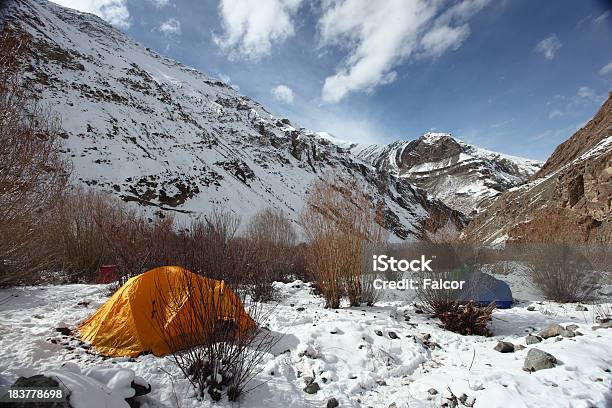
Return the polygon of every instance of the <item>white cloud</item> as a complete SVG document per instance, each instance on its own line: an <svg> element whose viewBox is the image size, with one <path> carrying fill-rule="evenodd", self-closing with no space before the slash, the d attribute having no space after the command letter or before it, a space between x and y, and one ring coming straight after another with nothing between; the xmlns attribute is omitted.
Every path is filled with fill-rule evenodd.
<svg viewBox="0 0 612 408"><path fill-rule="evenodd" d="M555 34L551 34L551 35L540 41L535 47L535 51L542 53L546 59L550 60L554 59L556 52L562 47L562 43Z"/></svg>
<svg viewBox="0 0 612 408"><path fill-rule="evenodd" d="M127 6L127 0L51 0L54 2L63 6L78 10L84 12L91 13L97 15L111 24L121 28L129 28L130 24L130 15Z"/></svg>
<svg viewBox="0 0 612 408"><path fill-rule="evenodd" d="M595 91L587 86L583 86L578 89L577 94L580 97L586 99L594 99L596 96Z"/></svg>
<svg viewBox="0 0 612 408"><path fill-rule="evenodd" d="M282 43L287 39L294 35L294 19L302 0L220 0L219 11L222 21L223 35L214 37L215 43L229 54L230 58L242 57L253 60L257 60L271 52L273 45Z"/></svg>
<svg viewBox="0 0 612 408"><path fill-rule="evenodd" d="M352 92L364 90L371 91L377 86L392 82L398 76L392 69L408 58L437 57L449 50L458 48L469 34L469 27L466 23L467 19L486 5L490 0L464 0L445 10L441 9L442 2L419 0L388 0L381 2L373 2L369 0L323 0L321 17L318 24L318 29L321 46L333 46L348 50L348 55L343 64L334 75L326 78L322 92L323 102L337 102Z"/></svg>
<svg viewBox="0 0 612 408"><path fill-rule="evenodd" d="M600 69L599 74L603 76L612 73L612 61Z"/></svg>
<svg viewBox="0 0 612 408"><path fill-rule="evenodd" d="M594 23L596 24L601 22L609 17L611 13L610 10L607 10L593 20Z"/></svg>
<svg viewBox="0 0 612 408"><path fill-rule="evenodd" d="M170 4L170 0L147 0L151 3L157 8L161 8L169 5Z"/></svg>
<svg viewBox="0 0 612 408"><path fill-rule="evenodd" d="M175 18L169 18L169 19L161 23L159 27L159 31L166 35L177 35L181 33L181 25L180 21Z"/></svg>
<svg viewBox="0 0 612 408"><path fill-rule="evenodd" d="M555 109L551 111L548 116L550 120L558 117L562 117L564 115L562 111L558 109Z"/></svg>
<svg viewBox="0 0 612 408"><path fill-rule="evenodd" d="M283 103L292 104L294 99L294 94L293 90L289 87L281 84L271 89L271 93L274 99Z"/></svg>

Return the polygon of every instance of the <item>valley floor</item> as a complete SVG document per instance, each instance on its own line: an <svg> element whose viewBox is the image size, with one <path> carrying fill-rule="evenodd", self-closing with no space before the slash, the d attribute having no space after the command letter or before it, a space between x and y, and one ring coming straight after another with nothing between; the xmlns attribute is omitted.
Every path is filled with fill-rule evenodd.
<svg viewBox="0 0 612 408"><path fill-rule="evenodd" d="M24 288L0 291L0 388L10 386L18 376L28 376L59 368L68 361L83 368L97 366L130 368L152 385L152 393L140 399L144 407L283 407L324 407L330 398L336 398L340 407L440 407L453 394L458 398L465 394L464 405L483 408L505 407L612 407L612 329L593 330L594 318L592 311L578 312L573 304L532 303L536 311L527 311L528 301L511 309L495 311L492 326L494 337L462 336L438 328L438 320L415 312L415 307L399 292L389 293L386 300L375 307L324 309L322 299L313 295L308 284L297 281L289 284L278 284L281 300L269 325L271 330L284 334L263 370L249 386L254 388L233 405L225 399L218 403L196 400L188 383L169 359L146 355L134 359L122 358L104 359L88 352L79 342L56 331L59 326L73 328L106 301L107 288L102 285L71 285ZM583 335L570 338L554 337L533 345L525 345L525 335L540 330L552 323L575 324ZM530 373L522 370L527 351L538 348L555 356L560 361L557 367ZM493 349L499 340L527 346L524 350L502 354ZM321 388L316 394L303 392L305 377L313 377ZM91 398L86 406L93 408L96 403L103 405L104 401Z"/></svg>

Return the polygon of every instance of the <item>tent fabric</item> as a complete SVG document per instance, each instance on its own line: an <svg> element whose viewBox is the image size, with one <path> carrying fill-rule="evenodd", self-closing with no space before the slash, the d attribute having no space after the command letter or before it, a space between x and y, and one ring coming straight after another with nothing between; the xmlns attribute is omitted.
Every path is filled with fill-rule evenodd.
<svg viewBox="0 0 612 408"><path fill-rule="evenodd" d="M489 304L495 300L497 308L506 309L511 307L513 301L511 289L507 283L488 274L484 273L475 273L466 283L460 296L462 301L474 301L476 304L484 306Z"/></svg>
<svg viewBox="0 0 612 408"><path fill-rule="evenodd" d="M78 327L82 340L88 342L98 353L108 356L136 356L144 352L150 352L157 356L163 356L175 351L201 343L206 336L214 335L215 331L230 324L234 330L249 332L257 326L245 310L239 299L224 282L203 277L177 266L165 266L153 269L130 279L103 305Z"/></svg>

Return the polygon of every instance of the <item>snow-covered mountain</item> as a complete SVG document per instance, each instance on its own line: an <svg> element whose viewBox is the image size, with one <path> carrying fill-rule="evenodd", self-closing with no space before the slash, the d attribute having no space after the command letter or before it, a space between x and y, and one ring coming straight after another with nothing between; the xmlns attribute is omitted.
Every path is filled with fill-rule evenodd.
<svg viewBox="0 0 612 408"><path fill-rule="evenodd" d="M387 145L353 145L349 148L354 154L375 166L378 170L398 176L427 191L434 197L439 199L450 207L459 211L466 215L473 215L485 209L500 193L523 183L542 167L540 162L502 154L483 149L453 138L450 134L440 133L427 133L418 139L409 141L400 141Z"/></svg>
<svg viewBox="0 0 612 408"><path fill-rule="evenodd" d="M78 12L41 0L10 0L0 3L3 29L27 33L31 59L26 62L26 76L38 87L41 99L60 115L65 130L66 152L73 160L75 181L110 192L129 202L138 203L149 213L174 212L180 217L206 212L218 205L246 218L262 207L275 207L285 210L291 219L297 220L309 185L318 178L333 171L344 177L356 177L363 187L373 192L373 200L384 203L387 227L400 239L418 237L450 222L460 227L463 223L462 216L411 183L407 178L378 171L370 164L338 145L271 113L223 82L149 50L95 16Z"/></svg>

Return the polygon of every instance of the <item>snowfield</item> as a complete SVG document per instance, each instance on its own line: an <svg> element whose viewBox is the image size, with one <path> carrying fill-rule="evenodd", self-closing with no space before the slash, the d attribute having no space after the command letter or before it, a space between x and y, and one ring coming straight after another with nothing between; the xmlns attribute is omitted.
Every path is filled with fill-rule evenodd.
<svg viewBox="0 0 612 408"><path fill-rule="evenodd" d="M467 405L479 408L505 407L612 407L612 329L594 329L593 311L576 312L576 305L545 302L525 302L511 309L495 311L492 325L494 337L462 336L439 329L437 320L415 312L415 306L407 299L407 292L385 292L385 300L373 307L325 309L321 298L314 296L309 285L296 281L288 284L277 283L281 298L269 328L284 335L257 376L247 388L253 388L233 405L225 399L218 403L197 400L188 383L169 359L147 355L136 358L103 358L92 353L76 339L62 334L55 329L65 327L73 328L106 301L107 288L103 285L70 285L20 288L0 291L0 388L10 386L18 377L45 373L82 390L89 398L73 398L74 407L121 406L123 396L130 396L126 386L136 374L152 385L151 393L139 399L144 407L224 407L231 406L260 407L324 407L330 398L335 398L341 407L440 407L453 394ZM541 330L552 323L575 324L583 335L547 338L538 344L526 345L524 336ZM555 356L560 362L555 368L529 373L522 369L527 352L535 347ZM493 350L498 341L508 341L527 348L511 353L501 353ZM321 388L313 395L302 390L311 379Z"/></svg>

